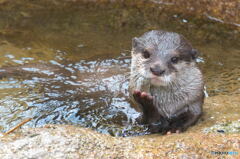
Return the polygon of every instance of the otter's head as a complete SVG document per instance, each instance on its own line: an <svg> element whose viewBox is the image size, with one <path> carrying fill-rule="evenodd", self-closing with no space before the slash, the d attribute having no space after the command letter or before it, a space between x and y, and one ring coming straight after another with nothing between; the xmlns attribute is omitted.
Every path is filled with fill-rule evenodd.
<svg viewBox="0 0 240 159"><path fill-rule="evenodd" d="M161 31L150 31L138 38L133 38L132 43L132 73L136 74L140 74L141 76L150 80L152 85L159 86L166 86L172 83L185 72L190 68L195 66L195 60L197 56L197 52L187 41L184 37L176 33Z"/></svg>

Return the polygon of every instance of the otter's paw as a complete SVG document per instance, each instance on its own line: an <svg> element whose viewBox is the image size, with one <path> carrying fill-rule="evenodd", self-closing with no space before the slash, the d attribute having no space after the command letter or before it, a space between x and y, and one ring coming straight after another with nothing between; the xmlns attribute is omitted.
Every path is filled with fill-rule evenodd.
<svg viewBox="0 0 240 159"><path fill-rule="evenodd" d="M142 92L138 90L135 90L133 93L133 95L134 99L144 107L145 106L149 106L153 104L153 96L150 95L145 92Z"/></svg>
<svg viewBox="0 0 240 159"><path fill-rule="evenodd" d="M166 135L170 135L174 133L179 134L183 131L180 130L178 129L176 130L171 130L166 132Z"/></svg>

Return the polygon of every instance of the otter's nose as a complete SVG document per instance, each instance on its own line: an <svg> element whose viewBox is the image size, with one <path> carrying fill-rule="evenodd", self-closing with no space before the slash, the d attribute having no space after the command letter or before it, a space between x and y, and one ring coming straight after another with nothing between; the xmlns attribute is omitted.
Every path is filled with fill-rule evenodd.
<svg viewBox="0 0 240 159"><path fill-rule="evenodd" d="M150 67L150 70L154 75L159 76L163 75L165 72L166 71L161 69L157 66L153 66L155 67Z"/></svg>

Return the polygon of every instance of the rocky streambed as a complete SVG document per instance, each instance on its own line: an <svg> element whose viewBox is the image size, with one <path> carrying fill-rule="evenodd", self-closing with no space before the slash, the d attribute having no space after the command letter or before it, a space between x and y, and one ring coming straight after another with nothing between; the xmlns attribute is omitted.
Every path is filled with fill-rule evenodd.
<svg viewBox="0 0 240 159"><path fill-rule="evenodd" d="M121 1L103 0L59 0L51 1L47 0L39 1L22 0L16 1L0 0L0 68L11 68L12 73L0 79L0 138L0 158L6 159L19 158L134 158L232 158L240 158L240 92L239 77L240 73L239 60L240 51L239 40L239 0L226 0L202 0L197 1L169 0L164 1L156 0L139 1L125 0ZM205 77L206 87L209 97L205 100L203 116L197 124L181 134L163 135L158 134L142 135L149 132L142 132L142 125L134 125L139 113L134 110L128 100L127 88L128 84L125 74L129 73L130 61L130 47L132 38L152 29L161 29L180 33L187 37L202 54L198 60L199 65ZM7 135L2 134L26 118L34 119ZM27 65L31 66L30 73L14 73L14 69L19 69ZM127 137L112 137L114 136L129 136ZM41 74L35 73L40 70Z"/></svg>
<svg viewBox="0 0 240 159"><path fill-rule="evenodd" d="M143 158L204 158L240 158L240 123L239 118L234 116L231 111L223 111L226 109L238 108L240 101L239 95L237 96L219 96L207 98L204 107L204 115L202 120L185 132L180 134L164 135L155 134L135 137L113 137L109 135L101 134L90 129L66 125L47 125L41 128L20 129L15 132L1 138L0 143L1 148L0 153L1 158L62 158L117 158L134 158L138 159ZM221 127L213 129L214 125L221 124L225 124L225 127ZM230 121L236 121L235 125L226 125ZM205 132L207 128L209 132ZM208 123L207 127L205 123ZM223 115L228 117L223 117Z"/></svg>

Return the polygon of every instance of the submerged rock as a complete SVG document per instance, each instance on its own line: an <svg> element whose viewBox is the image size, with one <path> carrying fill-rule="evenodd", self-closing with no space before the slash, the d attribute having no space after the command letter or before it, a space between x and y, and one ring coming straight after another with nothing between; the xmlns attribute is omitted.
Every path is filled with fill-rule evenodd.
<svg viewBox="0 0 240 159"><path fill-rule="evenodd" d="M214 125L212 127L204 129L205 132L212 132L227 133L240 133L240 120L236 120L238 121L230 121Z"/></svg>

